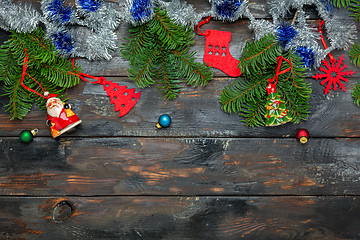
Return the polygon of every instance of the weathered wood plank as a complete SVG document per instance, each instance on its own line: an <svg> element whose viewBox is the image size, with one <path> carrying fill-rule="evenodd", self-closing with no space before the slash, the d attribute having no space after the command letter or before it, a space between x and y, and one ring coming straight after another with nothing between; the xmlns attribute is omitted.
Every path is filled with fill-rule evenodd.
<svg viewBox="0 0 360 240"><path fill-rule="evenodd" d="M305 145L301 145L297 139L263 139L253 138L243 139L141 138L78 138L58 140L37 137L32 144L21 144L17 138L5 138L1 140L0 150L0 195L7 195L120 195L170 195L280 195L284 194L297 195L360 195L359 183L360 139L312 139Z"/></svg>
<svg viewBox="0 0 360 240"><path fill-rule="evenodd" d="M312 137L360 137L360 130L358 126L360 121L360 110L353 102L351 95L352 90L356 82L352 79L347 84L349 92L331 91L326 97L323 93L323 88L318 81L308 79L312 84L313 92L310 99L311 113L309 119L298 124L289 123L278 127L265 127L255 128L247 127L238 120L242 119L235 114L228 114L221 110L221 106L219 102L219 96L223 88L230 83L232 79L215 78L204 88L196 88L184 86L183 92L175 101L165 101L157 88L153 87L144 89L138 89L128 78L106 78L127 86L142 91L142 95L139 101L135 106L126 116L119 118L109 98L101 85L94 85L83 82L78 86L68 90L70 102L83 122L76 130L65 134L64 136L175 136L216 137L295 137L298 128L304 128L308 129ZM32 110L24 120L18 120L10 121L3 107L0 111L0 136L18 136L21 130L39 128L39 136L50 136L50 129L45 125L46 111ZM164 113L170 114L173 121L169 128L160 130L156 129L155 124L159 116ZM8 104L8 98L4 95L0 100L0 105Z"/></svg>
<svg viewBox="0 0 360 240"><path fill-rule="evenodd" d="M138 197L72 198L0 198L0 238L5 239L130 239L252 239L352 239L359 239L360 234L358 217L360 213L360 201L358 197L199 197ZM53 208L61 201L68 201L72 206L72 216L68 219L58 222L54 221L53 216L60 216Z"/></svg>

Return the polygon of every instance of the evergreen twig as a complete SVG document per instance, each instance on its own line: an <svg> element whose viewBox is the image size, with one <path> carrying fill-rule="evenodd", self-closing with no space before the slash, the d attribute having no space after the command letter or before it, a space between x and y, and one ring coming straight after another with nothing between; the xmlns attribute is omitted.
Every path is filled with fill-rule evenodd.
<svg viewBox="0 0 360 240"><path fill-rule="evenodd" d="M266 35L263 39L247 44L244 50L245 55L241 57L240 66L245 70L243 79L239 78L235 79L230 85L224 88L220 97L220 102L224 111L230 113L236 113L240 115L247 126L256 127L265 125L265 120L264 116L266 112L265 106L267 99L267 93L266 88L268 84L268 79L275 75L277 64L277 57L282 55L291 62L292 67L289 72L279 75L277 86L277 92L285 102L288 112L289 117L292 118L292 122L297 123L301 120L305 120L308 116L310 107L308 101L310 97L311 89L310 85L304 81L306 74L306 69L302 63L300 58L296 53L289 51L282 54L274 41L274 36L270 35ZM287 62L283 62L280 71L291 67ZM251 58L251 61L243 61Z"/></svg>
<svg viewBox="0 0 360 240"><path fill-rule="evenodd" d="M10 113L11 120L16 118L21 119L26 116L31 109L34 102L41 108L45 108L45 100L39 96L27 90L21 86L21 77L23 69L23 62L25 55L25 49L26 47L29 58L27 72L30 75L40 83L45 90L53 94L58 94L59 98L64 96L63 92L67 88L74 86L79 83L80 67L75 63L73 67L68 60L59 56L50 41L46 39L43 31L39 28L32 33L18 33L12 30L10 39L3 44L0 48L0 81L4 82L4 95L9 96L9 102L6 106L6 111ZM24 80L24 84L38 92L42 92L40 88L30 77L26 76Z"/></svg>
<svg viewBox="0 0 360 240"><path fill-rule="evenodd" d="M359 82L357 83L356 84L353 91L352 96L354 99L354 103L358 106L360 106L360 84Z"/></svg>
<svg viewBox="0 0 360 240"><path fill-rule="evenodd" d="M166 11L156 7L154 17L148 22L139 26L131 26L129 29L130 36L121 48L122 55L130 61L130 67L128 70L129 78L133 80L138 87L147 87L156 84L161 91L166 99L174 99L181 91L181 87L182 79L186 79L187 85L200 86L205 86L213 76L212 72L209 67L204 64L195 62L194 53L190 51L189 46L194 43L194 34L192 29L175 24L168 16Z"/></svg>
<svg viewBox="0 0 360 240"><path fill-rule="evenodd" d="M360 21L360 1L358 0L332 0L334 5L339 8L341 7L349 9L351 11L355 13L349 16L354 16L356 20ZM349 55L351 59L351 61L355 66L360 67L360 43L359 38L351 47L349 51ZM358 83L357 83L353 91L352 96L354 99L354 103L358 106L360 106L360 84Z"/></svg>

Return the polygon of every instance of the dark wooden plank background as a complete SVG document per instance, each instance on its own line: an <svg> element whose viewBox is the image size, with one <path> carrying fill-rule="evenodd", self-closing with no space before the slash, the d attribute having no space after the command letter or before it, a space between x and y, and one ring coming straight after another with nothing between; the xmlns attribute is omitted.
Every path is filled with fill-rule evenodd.
<svg viewBox="0 0 360 240"><path fill-rule="evenodd" d="M67 91L71 102L83 123L74 130L57 139L53 139L45 123L46 113L35 108L24 120L9 121L9 117L2 106L0 115L0 239L239 239L360 239L360 148L360 109L353 104L351 93L360 74L360 70L351 64L346 51L334 51L335 57L345 54L346 64L357 73L347 82L348 92L331 92L325 97L320 83L310 78L318 71L309 71L307 82L312 82L313 92L310 99L311 111L309 119L297 125L293 124L270 128L263 127L254 129L244 126L236 115L230 115L222 111L218 100L221 90L233 80L214 68L215 77L206 87L198 88L184 86L182 94L174 101L164 101L156 88L138 89L126 76L128 63L117 50L112 61L96 61L78 60L86 73L101 76L142 92L140 100L127 116L120 118L100 85L93 85L83 82ZM252 33L248 28L249 20L242 19L233 23L213 21L203 28L231 31L232 35L230 50L234 57L239 58L242 41L252 38ZM250 1L250 9L255 17L271 20L265 0ZM18 136L22 129L39 128L39 134L30 145L20 143ZM171 114L173 121L170 128L158 130L155 126L158 116L164 113ZM298 128L307 128L312 137L307 144L301 145L295 137ZM196 35L194 49L198 61L202 61L205 39ZM188 0L200 11L210 10L210 4L206 1ZM117 31L120 46L127 31L127 24L122 24ZM310 15L313 25L317 24L317 13L310 5L306 10ZM0 30L0 42L6 41L10 33ZM39 9L40 3L35 0L22 0L16 2L27 2ZM2 95L0 103L3 107L9 100ZM339 11L340 16L346 17L347 12Z"/></svg>

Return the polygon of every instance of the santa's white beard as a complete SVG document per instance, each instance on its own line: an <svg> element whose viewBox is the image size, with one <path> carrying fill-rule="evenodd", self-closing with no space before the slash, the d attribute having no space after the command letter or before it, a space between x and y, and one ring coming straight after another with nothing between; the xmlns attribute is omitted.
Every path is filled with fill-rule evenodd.
<svg viewBox="0 0 360 240"><path fill-rule="evenodd" d="M57 100L56 102L52 102L51 104L51 108L48 107L47 110L48 114L53 117L59 117L61 112L63 108L63 104L58 102Z"/></svg>

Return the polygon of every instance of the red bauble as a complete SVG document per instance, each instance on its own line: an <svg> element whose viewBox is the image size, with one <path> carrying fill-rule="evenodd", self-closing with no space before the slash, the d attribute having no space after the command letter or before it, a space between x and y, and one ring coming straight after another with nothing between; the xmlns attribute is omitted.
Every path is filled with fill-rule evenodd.
<svg viewBox="0 0 360 240"><path fill-rule="evenodd" d="M296 135L300 142L304 144L307 143L308 140L310 136L309 137L309 133L308 130L304 129L300 129L297 131L297 135Z"/></svg>

